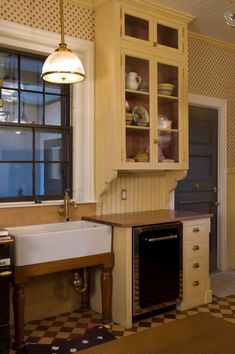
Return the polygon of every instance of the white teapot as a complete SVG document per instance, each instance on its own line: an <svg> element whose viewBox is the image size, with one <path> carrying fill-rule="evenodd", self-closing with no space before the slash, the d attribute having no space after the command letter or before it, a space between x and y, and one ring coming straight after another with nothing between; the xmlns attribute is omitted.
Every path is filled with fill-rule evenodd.
<svg viewBox="0 0 235 354"><path fill-rule="evenodd" d="M130 72L126 74L126 87L127 89L136 90L138 89L139 85L141 82L141 77L135 72Z"/></svg>

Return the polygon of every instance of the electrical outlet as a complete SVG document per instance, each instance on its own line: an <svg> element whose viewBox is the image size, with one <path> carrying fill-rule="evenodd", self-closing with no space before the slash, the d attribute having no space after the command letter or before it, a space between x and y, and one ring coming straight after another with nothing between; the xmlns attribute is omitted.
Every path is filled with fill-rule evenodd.
<svg viewBox="0 0 235 354"><path fill-rule="evenodd" d="M121 200L126 200L127 198L127 190L126 189L122 189L121 192Z"/></svg>

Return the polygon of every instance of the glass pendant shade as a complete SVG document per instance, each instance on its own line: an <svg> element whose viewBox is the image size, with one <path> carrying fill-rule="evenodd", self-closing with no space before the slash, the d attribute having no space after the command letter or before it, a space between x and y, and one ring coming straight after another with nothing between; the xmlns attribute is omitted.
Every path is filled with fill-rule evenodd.
<svg viewBox="0 0 235 354"><path fill-rule="evenodd" d="M64 41L64 31L63 8L63 0L60 0L60 15L61 37L61 42L56 50L51 54L48 57L44 63L42 70L42 78L46 81L59 84L68 84L83 81L85 78L85 74L84 69L82 63L78 57L69 49Z"/></svg>
<svg viewBox="0 0 235 354"><path fill-rule="evenodd" d="M63 84L67 84L72 83L83 81L85 78L85 74L84 69L82 63L78 57L67 48L65 42L62 48L62 45L52 53L48 57L44 63L42 70L42 78L47 81L55 83Z"/></svg>

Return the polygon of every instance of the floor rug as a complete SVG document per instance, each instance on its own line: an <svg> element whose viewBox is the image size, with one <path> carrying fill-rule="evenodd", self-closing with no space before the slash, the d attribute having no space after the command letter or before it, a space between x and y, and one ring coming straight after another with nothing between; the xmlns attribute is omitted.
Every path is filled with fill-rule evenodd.
<svg viewBox="0 0 235 354"><path fill-rule="evenodd" d="M82 350L87 349L93 346L101 344L115 339L115 337L107 331L107 329L102 326L96 326L98 327L88 328L83 336L79 336L71 340L65 341L60 341L57 343L51 345L45 344L27 344L24 348L16 353L35 354L69 354L79 352Z"/></svg>

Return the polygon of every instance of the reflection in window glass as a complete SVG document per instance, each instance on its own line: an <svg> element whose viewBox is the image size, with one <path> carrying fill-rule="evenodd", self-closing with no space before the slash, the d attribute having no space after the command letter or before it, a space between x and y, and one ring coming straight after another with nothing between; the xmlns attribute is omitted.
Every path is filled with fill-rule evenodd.
<svg viewBox="0 0 235 354"><path fill-rule="evenodd" d="M43 87L43 81L41 77L42 67L43 63L41 59L32 58L20 57L20 76L21 80L20 84L20 88L24 90L38 91L42 91Z"/></svg>
<svg viewBox="0 0 235 354"><path fill-rule="evenodd" d="M17 161L21 160L26 161L32 160L33 156L33 135L31 129L4 127L0 127L0 161Z"/></svg>
<svg viewBox="0 0 235 354"><path fill-rule="evenodd" d="M43 112L42 110L43 98L42 94L38 93L23 93L21 94L20 107L20 122L23 123L28 123L32 124L33 123L38 124L42 124L43 122Z"/></svg>
<svg viewBox="0 0 235 354"><path fill-rule="evenodd" d="M17 55L16 55L9 53L4 52L0 52L0 76L3 80L3 87L6 88L17 88L18 86L18 60Z"/></svg>
<svg viewBox="0 0 235 354"><path fill-rule="evenodd" d="M0 197L19 197L28 196L32 195L32 163L0 163L1 186L0 191Z"/></svg>
<svg viewBox="0 0 235 354"><path fill-rule="evenodd" d="M53 195L63 195L64 191L66 187L66 179L65 177L67 173L66 169L66 165L61 163L36 163L36 195L40 196Z"/></svg>
<svg viewBox="0 0 235 354"><path fill-rule="evenodd" d="M50 125L61 125L61 100L63 100L63 97L58 96L54 95L46 95L45 98L45 124Z"/></svg>
<svg viewBox="0 0 235 354"><path fill-rule="evenodd" d="M2 106L0 109L0 121L2 122L6 122L17 123L18 121L18 92L13 90L6 89L2 89L3 108Z"/></svg>
<svg viewBox="0 0 235 354"><path fill-rule="evenodd" d="M66 134L64 133L42 132L36 131L35 138L35 159L38 161L58 161L65 160L67 156L67 143Z"/></svg>

